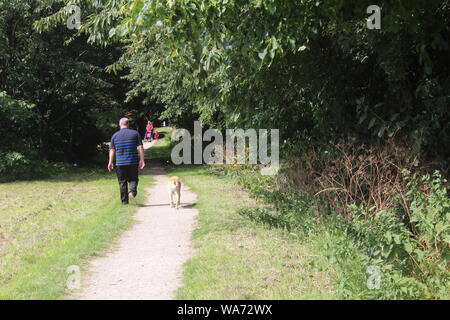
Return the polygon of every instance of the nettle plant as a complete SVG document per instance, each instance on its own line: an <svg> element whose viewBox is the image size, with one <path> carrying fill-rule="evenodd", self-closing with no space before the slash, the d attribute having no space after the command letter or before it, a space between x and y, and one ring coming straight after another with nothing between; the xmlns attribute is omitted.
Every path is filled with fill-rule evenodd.
<svg viewBox="0 0 450 320"><path fill-rule="evenodd" d="M449 283L450 277L448 272L450 253L450 199L448 196L448 190L446 186L447 181L443 179L439 172L435 172L432 176L426 175L419 179L416 175L412 175L406 171L405 174L409 180L408 185L409 189L406 194L407 199L410 204L409 208L408 217L413 227L414 239L413 246L406 248L408 252L416 261L422 276L430 286L434 287L444 293L448 296L448 290L445 289L444 285ZM420 187L421 183L425 186L425 191Z"/></svg>
<svg viewBox="0 0 450 320"><path fill-rule="evenodd" d="M407 182L407 188L404 194L398 194L398 205L379 212L374 215L367 211L363 206L351 205L355 219L349 227L350 234L365 248L370 259L369 264L380 265L384 271L384 285L381 295L386 298L448 298L448 285L449 281L448 262L450 255L450 200L446 186L446 181L437 171L432 175L419 176L403 169L403 174Z"/></svg>
<svg viewBox="0 0 450 320"><path fill-rule="evenodd" d="M404 174L408 180L408 189L406 196L410 203L408 215L411 222L416 226L414 231L420 238L420 247L442 253L449 249L450 241L450 199L448 196L448 191L446 186L447 180L443 179L440 173L437 171L431 176L427 174L419 179L416 175L405 170ZM421 182L425 187L424 191L420 186Z"/></svg>

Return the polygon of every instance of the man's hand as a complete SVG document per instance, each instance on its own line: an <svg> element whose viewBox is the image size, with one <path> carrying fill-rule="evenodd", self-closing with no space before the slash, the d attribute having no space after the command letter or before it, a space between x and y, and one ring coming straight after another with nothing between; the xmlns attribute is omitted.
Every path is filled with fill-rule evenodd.
<svg viewBox="0 0 450 320"><path fill-rule="evenodd" d="M140 145L139 147L138 145L138 150L140 159L139 164L139 168L142 169L145 167L145 158L144 149L142 145Z"/></svg>
<svg viewBox="0 0 450 320"><path fill-rule="evenodd" d="M115 155L115 149L110 149L109 154L109 162L107 167L109 172L110 172L114 169L114 165L113 163Z"/></svg>

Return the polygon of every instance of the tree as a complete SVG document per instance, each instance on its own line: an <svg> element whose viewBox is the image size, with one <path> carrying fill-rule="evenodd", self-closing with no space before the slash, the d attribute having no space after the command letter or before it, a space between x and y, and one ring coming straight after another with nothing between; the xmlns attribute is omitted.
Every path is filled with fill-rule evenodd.
<svg viewBox="0 0 450 320"><path fill-rule="evenodd" d="M103 113L103 118L115 115L125 97L125 93L128 89L128 82L105 72L104 68L121 56L120 48L110 47L107 50L86 45L86 38L77 37L63 24L46 33L38 33L33 26L34 22L60 8L56 1L2 1L0 3L0 32L6 36L0 39L0 90L5 91L11 99L19 100L34 106L30 111L36 115L31 122L24 117L22 126L28 129L16 133L16 140L27 139L31 154L35 150L39 150L40 155L46 159L77 162L84 161L96 155L98 144L106 140L113 129L110 125L111 120L98 123L98 115Z"/></svg>
<svg viewBox="0 0 450 320"><path fill-rule="evenodd" d="M357 136L367 143L377 143L393 136L407 138L415 144L418 151L430 157L448 158L450 154L438 146L450 142L448 101L449 83L448 43L449 39L448 0L394 2L382 4L382 30L369 30L366 24L368 1L214 0L165 1L161 0L85 1L66 1L86 6L93 12L86 17L81 33L89 35L89 40L103 44L113 41L123 41L126 51L119 62L111 69L130 68L130 79L136 84L131 94L140 91L166 104L166 115L175 116L194 114L206 124L218 127L279 127L284 138L293 144L302 139L329 141L352 135ZM65 14L61 11L40 22L41 27L61 19Z"/></svg>

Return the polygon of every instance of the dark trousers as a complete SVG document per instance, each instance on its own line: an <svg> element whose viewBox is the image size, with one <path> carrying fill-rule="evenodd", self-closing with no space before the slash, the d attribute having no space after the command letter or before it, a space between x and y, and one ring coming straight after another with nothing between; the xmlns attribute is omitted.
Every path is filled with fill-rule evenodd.
<svg viewBox="0 0 450 320"><path fill-rule="evenodd" d="M117 166L116 169L120 190L121 200L123 204L128 204L129 200L128 192L132 192L135 197L137 194L137 189L139 180L138 175L138 165L121 166ZM130 185L130 191L128 191L128 182Z"/></svg>

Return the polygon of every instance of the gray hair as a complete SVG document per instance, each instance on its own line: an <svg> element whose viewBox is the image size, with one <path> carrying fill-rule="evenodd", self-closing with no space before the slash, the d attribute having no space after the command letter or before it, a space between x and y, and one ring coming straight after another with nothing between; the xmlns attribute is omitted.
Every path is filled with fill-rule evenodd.
<svg viewBox="0 0 450 320"><path fill-rule="evenodd" d="M127 118L121 118L119 122L120 127L121 126L125 126L128 127L129 125L129 119Z"/></svg>

